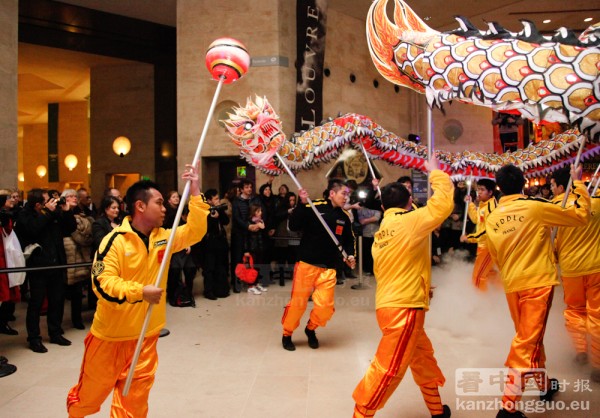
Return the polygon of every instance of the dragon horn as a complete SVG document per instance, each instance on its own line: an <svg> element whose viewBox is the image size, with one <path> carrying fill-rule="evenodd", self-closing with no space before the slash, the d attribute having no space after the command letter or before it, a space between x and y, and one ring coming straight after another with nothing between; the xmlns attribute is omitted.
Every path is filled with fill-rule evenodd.
<svg viewBox="0 0 600 418"><path fill-rule="evenodd" d="M432 33L438 33L432 29L402 0L394 0L396 5L394 13L394 20L401 30ZM384 0L385 4L388 0Z"/></svg>

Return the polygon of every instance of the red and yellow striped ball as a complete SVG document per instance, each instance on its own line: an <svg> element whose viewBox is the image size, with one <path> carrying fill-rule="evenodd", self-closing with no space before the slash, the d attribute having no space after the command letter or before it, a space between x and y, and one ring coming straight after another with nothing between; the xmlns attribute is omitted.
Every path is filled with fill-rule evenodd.
<svg viewBox="0 0 600 418"><path fill-rule="evenodd" d="M244 44L237 40L230 38L220 38L212 42L208 49L206 55L206 65L212 76L216 80L223 80L224 84L229 84L241 78L248 70L250 63L250 57Z"/></svg>

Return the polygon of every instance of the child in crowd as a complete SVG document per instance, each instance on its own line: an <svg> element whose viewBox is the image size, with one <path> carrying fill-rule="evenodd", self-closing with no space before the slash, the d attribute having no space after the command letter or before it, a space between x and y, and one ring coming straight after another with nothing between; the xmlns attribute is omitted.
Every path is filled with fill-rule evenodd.
<svg viewBox="0 0 600 418"><path fill-rule="evenodd" d="M244 256L252 256L255 265L259 270L259 274L255 283L248 288L248 293L258 295L269 290L258 282L261 280L260 265L264 262L265 244L265 237L264 233L265 225L262 215L262 208L260 204L251 202L248 215L250 223L257 225L259 227L257 231L249 231L246 239Z"/></svg>

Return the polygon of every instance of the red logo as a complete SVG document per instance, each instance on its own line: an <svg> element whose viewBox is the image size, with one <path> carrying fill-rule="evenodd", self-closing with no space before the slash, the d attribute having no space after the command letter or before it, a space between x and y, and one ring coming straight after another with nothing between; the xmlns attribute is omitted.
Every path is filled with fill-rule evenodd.
<svg viewBox="0 0 600 418"><path fill-rule="evenodd" d="M337 225L336 228L336 235L342 235L343 231L343 226Z"/></svg>
<svg viewBox="0 0 600 418"><path fill-rule="evenodd" d="M162 263L165 253L165 249L160 249L157 254L159 264L160 263Z"/></svg>

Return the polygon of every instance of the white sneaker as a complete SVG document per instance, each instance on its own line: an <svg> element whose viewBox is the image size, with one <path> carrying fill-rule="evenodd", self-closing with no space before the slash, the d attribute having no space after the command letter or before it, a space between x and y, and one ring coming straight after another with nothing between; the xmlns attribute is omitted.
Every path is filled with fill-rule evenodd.
<svg viewBox="0 0 600 418"><path fill-rule="evenodd" d="M248 288L247 292L250 293L257 295L260 295L261 293L262 292L255 287L251 287L249 288Z"/></svg>
<svg viewBox="0 0 600 418"><path fill-rule="evenodd" d="M263 292L267 292L268 290L268 288L261 286L263 285L258 284L255 286L259 291Z"/></svg>

